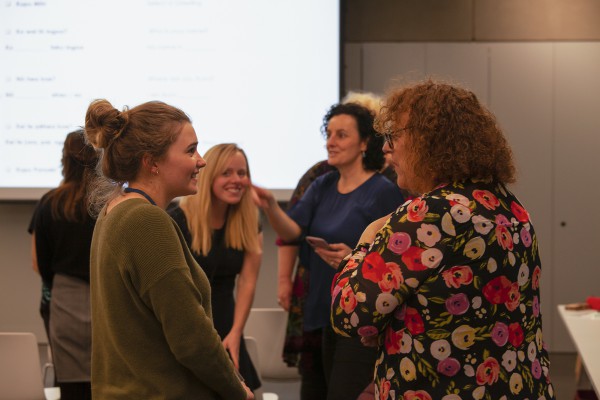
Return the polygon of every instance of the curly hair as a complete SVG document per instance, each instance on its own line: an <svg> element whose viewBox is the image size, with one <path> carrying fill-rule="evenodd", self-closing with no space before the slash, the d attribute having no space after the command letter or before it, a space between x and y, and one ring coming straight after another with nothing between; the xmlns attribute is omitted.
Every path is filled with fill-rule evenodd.
<svg viewBox="0 0 600 400"><path fill-rule="evenodd" d="M356 103L345 103L343 104L336 104L331 107L323 118L323 123L321 129L323 136L327 137L327 129L329 122L334 116L341 115L347 115L351 116L355 119L360 137L360 139L367 142L367 148L363 160L363 165L366 170L371 171L378 171L384 166L384 155L382 151L383 141L383 137L376 132L373 125L375 117L374 113L367 108Z"/></svg>
<svg viewBox="0 0 600 400"><path fill-rule="evenodd" d="M400 121L403 114L409 114L405 132L407 138L408 160L411 164L417 179L436 183L464 181L469 179L510 183L515 182L515 168L511 149L494 116L487 108L480 103L475 94L470 91L457 86L430 80L394 89L387 96L375 123L376 130L381 133L389 133L393 136L401 128Z"/></svg>

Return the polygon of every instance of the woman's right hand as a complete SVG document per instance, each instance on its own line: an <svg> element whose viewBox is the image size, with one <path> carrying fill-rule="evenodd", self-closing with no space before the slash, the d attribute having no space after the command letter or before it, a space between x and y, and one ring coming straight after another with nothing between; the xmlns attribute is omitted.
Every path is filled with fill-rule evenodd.
<svg viewBox="0 0 600 400"><path fill-rule="evenodd" d="M288 278L289 279L280 279L278 285L278 293L277 297L278 299L278 303L285 311L289 311L290 307L292 293L292 289L293 285L292 280Z"/></svg>
<svg viewBox="0 0 600 400"><path fill-rule="evenodd" d="M252 198L255 204L260 208L264 210L268 210L276 201L276 200L272 192L266 189L258 187L259 186L252 185L251 190Z"/></svg>
<svg viewBox="0 0 600 400"><path fill-rule="evenodd" d="M247 387L245 383L243 382L241 382L246 392L246 400L254 400L254 395L251 389Z"/></svg>

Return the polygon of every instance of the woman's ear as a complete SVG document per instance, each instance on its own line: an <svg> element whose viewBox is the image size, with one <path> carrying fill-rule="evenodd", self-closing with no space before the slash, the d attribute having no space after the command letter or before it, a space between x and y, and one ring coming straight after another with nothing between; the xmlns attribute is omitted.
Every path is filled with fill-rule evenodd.
<svg viewBox="0 0 600 400"><path fill-rule="evenodd" d="M159 169L157 164L154 159L150 154L147 153L143 155L142 160L142 165L143 169L153 175L158 175L159 173Z"/></svg>

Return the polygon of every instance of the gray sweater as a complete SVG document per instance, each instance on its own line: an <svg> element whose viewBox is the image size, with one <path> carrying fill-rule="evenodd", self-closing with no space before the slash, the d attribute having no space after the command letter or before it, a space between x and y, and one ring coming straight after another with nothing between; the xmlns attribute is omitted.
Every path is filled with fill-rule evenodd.
<svg viewBox="0 0 600 400"><path fill-rule="evenodd" d="M95 228L91 251L92 337L92 387L94 400L115 399L246 399L245 391L235 374L234 368L212 323L209 283L204 273L194 260L179 229L165 211L140 199L129 199L115 206L108 215L102 210Z"/></svg>

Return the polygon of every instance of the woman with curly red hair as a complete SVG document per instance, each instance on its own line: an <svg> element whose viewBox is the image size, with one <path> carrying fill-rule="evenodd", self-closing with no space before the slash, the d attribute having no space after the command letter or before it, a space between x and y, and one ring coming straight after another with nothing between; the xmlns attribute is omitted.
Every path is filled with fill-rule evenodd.
<svg viewBox="0 0 600 400"><path fill-rule="evenodd" d="M360 242L346 259L332 289L332 325L341 336L360 337L364 344L378 344L379 355L375 368L375 396L379 399L460 399L507 398L554 399L554 392L549 377L549 358L542 339L539 280L541 265L534 228L527 211L506 185L515 181L515 169L510 148L494 117L469 90L430 80L395 90L389 94L375 125L387 140L382 150L389 155L398 177L398 185L416 195L393 213L374 222L363 232Z"/></svg>

